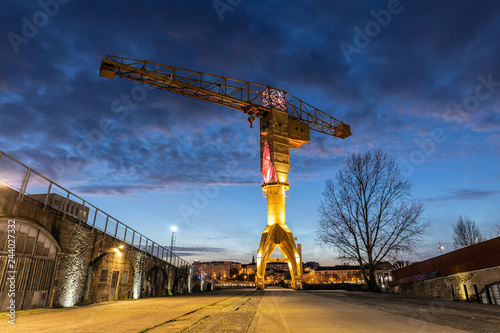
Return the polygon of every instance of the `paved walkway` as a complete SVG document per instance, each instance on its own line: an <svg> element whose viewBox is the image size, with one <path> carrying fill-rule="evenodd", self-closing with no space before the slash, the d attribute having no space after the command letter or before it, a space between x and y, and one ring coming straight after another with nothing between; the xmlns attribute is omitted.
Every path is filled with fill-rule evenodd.
<svg viewBox="0 0 500 333"><path fill-rule="evenodd" d="M404 295L388 293L350 292L342 290L317 290L315 291L302 291L315 295L343 302L357 305L411 318L422 320L426 322L477 333L496 333L500 332L500 306L481 304L475 302L455 301L448 299L409 295Z"/></svg>
<svg viewBox="0 0 500 333"><path fill-rule="evenodd" d="M299 292L287 289L276 289L268 288L263 298L252 323L249 332L351 332L434 332L438 333L451 332L466 332L447 327L366 307L347 303L305 292Z"/></svg>
<svg viewBox="0 0 500 333"><path fill-rule="evenodd" d="M475 332L500 332L500 307L474 303L458 302L405 295L347 292L339 290L327 291L296 291L280 288L272 287L263 292L250 289L230 290L223 290L186 295L104 303L89 306L58 309L36 309L16 312L16 327L9 325L6 313L0 313L0 332L55 332L59 333L102 332L108 333L129 332L254 332L403 332L465 332L459 329Z"/></svg>
<svg viewBox="0 0 500 333"><path fill-rule="evenodd" d="M102 303L89 306L57 309L35 309L16 312L16 326L9 325L6 313L0 313L0 332L25 332L34 333L42 332L47 333L52 332L56 333L69 332L73 333L92 332L114 333L129 332L137 332L146 330L157 331L162 327L171 332L177 332L192 325L198 318L189 315L196 314L207 308L212 308L216 311L230 301L236 302L241 299L242 291L233 291L206 292L170 297L149 298L130 301L122 301ZM243 291L244 295L249 291Z"/></svg>

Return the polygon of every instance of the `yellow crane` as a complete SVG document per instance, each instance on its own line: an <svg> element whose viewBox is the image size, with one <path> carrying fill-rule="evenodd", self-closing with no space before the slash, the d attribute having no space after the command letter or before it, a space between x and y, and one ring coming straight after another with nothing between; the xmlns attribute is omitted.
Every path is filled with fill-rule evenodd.
<svg viewBox="0 0 500 333"><path fill-rule="evenodd" d="M262 189L267 198L267 225L262 235L257 257L257 289L265 288L265 269L268 262L279 260L288 263L293 288L299 288L301 283L302 265L301 244L296 245L292 232L286 225L285 202L286 192L289 188L288 177L290 166L290 148L299 148L310 141L310 130L344 139L351 135L350 126L284 91L270 86L250 82L146 61L108 55L101 63L100 76L111 79L115 76L125 78L162 89L237 109L248 115L248 119L251 128L255 119L259 116L261 170L263 177ZM277 248L282 254L284 259L272 259L271 255Z"/></svg>

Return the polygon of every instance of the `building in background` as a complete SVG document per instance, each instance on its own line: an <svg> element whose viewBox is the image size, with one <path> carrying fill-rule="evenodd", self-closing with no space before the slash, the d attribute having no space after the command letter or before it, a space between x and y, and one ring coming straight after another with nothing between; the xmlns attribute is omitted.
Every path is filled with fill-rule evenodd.
<svg viewBox="0 0 500 333"><path fill-rule="evenodd" d="M317 262L307 262L303 265L304 271L303 282L311 284L345 283L356 284L364 284L364 278L360 266L345 265L327 266L322 266ZM221 261L201 262L197 260L193 263L193 268L203 271L206 275L221 281L255 282L256 266L255 257L253 257L251 263L247 264L242 264L238 262L226 261ZM266 284L277 285L288 285L291 281L291 279L288 262L267 262L265 278ZM381 287L387 287L391 281L391 277L390 273L393 268L389 262L385 262L377 265L375 273L377 280L377 284Z"/></svg>
<svg viewBox="0 0 500 333"><path fill-rule="evenodd" d="M256 273L256 267L255 256L253 256L252 259L251 263L247 264L242 264L242 273L248 275L255 275Z"/></svg>
<svg viewBox="0 0 500 333"><path fill-rule="evenodd" d="M203 271L208 276L223 281L243 281L254 282L255 280L256 268L255 255L250 264L242 264L238 262L228 261L219 261L201 262L196 259L193 263L194 269ZM289 283L290 277L288 262L271 262L266 264L266 279L267 283L275 284L280 283Z"/></svg>
<svg viewBox="0 0 500 333"><path fill-rule="evenodd" d="M332 283L364 283L362 272L360 266L340 265L334 266L319 266L315 269L311 269L308 273L304 275L303 281L307 283L315 284Z"/></svg>
<svg viewBox="0 0 500 333"><path fill-rule="evenodd" d="M306 262L303 266L304 268L304 272L309 272L316 269L321 265L317 262L309 261L310 262Z"/></svg>
<svg viewBox="0 0 500 333"><path fill-rule="evenodd" d="M221 261L201 262L196 259L193 263L193 267L195 270L199 270L203 271L206 275L219 280L228 280L235 279L242 271L242 267L241 263L229 261Z"/></svg>
<svg viewBox="0 0 500 333"><path fill-rule="evenodd" d="M377 282L377 285L382 288L388 288L390 285L391 280L392 282L391 271L394 270L394 266L391 263L386 261L387 262L382 262L377 265L376 264L375 274Z"/></svg>
<svg viewBox="0 0 500 333"><path fill-rule="evenodd" d="M30 194L29 196L49 206L64 212L79 219L83 221L87 221L89 213L89 207L71 200L56 193L51 193L47 194Z"/></svg>

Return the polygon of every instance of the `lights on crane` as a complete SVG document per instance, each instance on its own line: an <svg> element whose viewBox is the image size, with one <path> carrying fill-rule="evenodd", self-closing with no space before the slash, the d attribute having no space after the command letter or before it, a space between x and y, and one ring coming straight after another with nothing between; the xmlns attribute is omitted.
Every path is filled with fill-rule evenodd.
<svg viewBox="0 0 500 333"><path fill-rule="evenodd" d="M264 184L273 183L277 183L278 179L275 167L272 162L271 159L269 145L267 141L266 141L264 145L264 149L263 154L261 172L262 172L263 180Z"/></svg>
<svg viewBox="0 0 500 333"><path fill-rule="evenodd" d="M271 88L269 88L261 92L262 96L262 106L267 107L272 107L279 110L285 111L287 110L285 98L285 94L284 92L277 89Z"/></svg>

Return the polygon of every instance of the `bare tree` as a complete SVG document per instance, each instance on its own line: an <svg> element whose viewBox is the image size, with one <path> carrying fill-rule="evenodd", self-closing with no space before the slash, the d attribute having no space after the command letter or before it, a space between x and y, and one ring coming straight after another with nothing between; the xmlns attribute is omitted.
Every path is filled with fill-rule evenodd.
<svg viewBox="0 0 500 333"><path fill-rule="evenodd" d="M468 216L459 216L458 220L453 226L454 235L453 236L453 245L455 249L458 249L472 245L483 241L483 238L478 227L477 227L475 222Z"/></svg>
<svg viewBox="0 0 500 333"><path fill-rule="evenodd" d="M319 207L320 219L317 232L317 239L320 244L337 248L341 253L340 258L357 261L361 267L364 279L370 289L376 289L375 266L385 258L403 252L408 252L412 250L417 242L423 235L429 224L422 221L423 205L419 203L410 202L412 184L403 177L400 169L389 155L381 150L373 152L354 154L348 158L346 167L337 173L335 180L327 180L323 198Z"/></svg>
<svg viewBox="0 0 500 333"><path fill-rule="evenodd" d="M500 237L500 224L498 224L494 226L492 231L491 232L491 236L490 238Z"/></svg>

